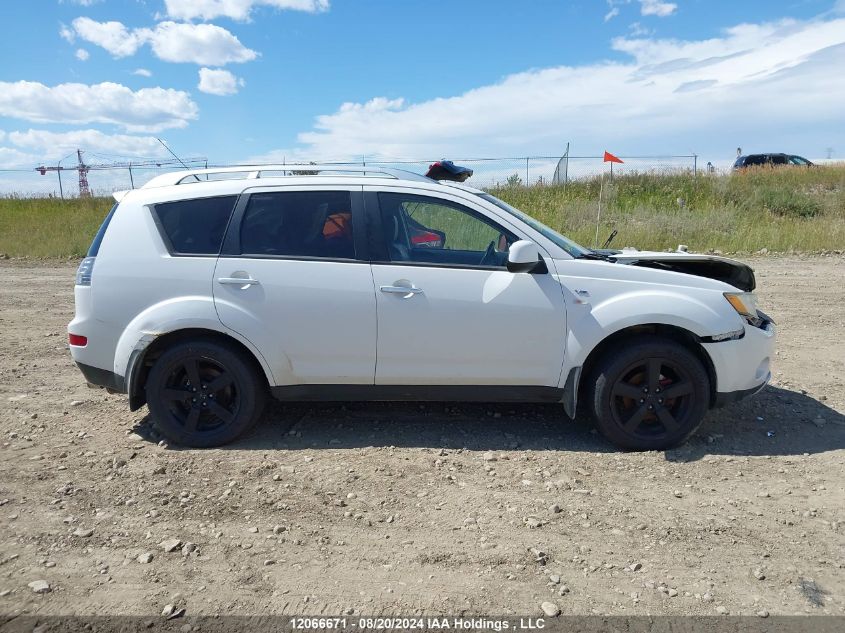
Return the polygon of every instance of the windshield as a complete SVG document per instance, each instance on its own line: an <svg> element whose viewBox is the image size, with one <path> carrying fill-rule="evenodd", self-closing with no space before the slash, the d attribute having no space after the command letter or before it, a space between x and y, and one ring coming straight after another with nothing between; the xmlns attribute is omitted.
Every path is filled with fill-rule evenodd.
<svg viewBox="0 0 845 633"><path fill-rule="evenodd" d="M488 193L480 193L479 196L485 200L494 204L499 208L514 216L522 221L551 241L570 255L575 258L582 257L590 253L590 251L565 237L537 220Z"/></svg>

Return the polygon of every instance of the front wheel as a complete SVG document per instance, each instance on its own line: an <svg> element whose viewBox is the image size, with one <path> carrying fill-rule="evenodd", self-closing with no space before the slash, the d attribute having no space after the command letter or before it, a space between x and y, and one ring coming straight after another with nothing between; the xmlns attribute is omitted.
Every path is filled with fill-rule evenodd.
<svg viewBox="0 0 845 633"><path fill-rule="evenodd" d="M163 353L156 361L150 372L146 385L147 402L155 424L166 437L178 444L194 447L214 447L230 442L248 430L260 417L265 403L265 387L263 379L254 366L240 351L231 346L207 339L177 344Z"/></svg>
<svg viewBox="0 0 845 633"><path fill-rule="evenodd" d="M619 447L632 450L662 450L682 443L698 429L709 406L710 386L707 372L697 356L675 341L656 336L647 336L638 340L622 343L624 349L606 354L600 361L589 380L588 403L597 428L613 443Z"/></svg>

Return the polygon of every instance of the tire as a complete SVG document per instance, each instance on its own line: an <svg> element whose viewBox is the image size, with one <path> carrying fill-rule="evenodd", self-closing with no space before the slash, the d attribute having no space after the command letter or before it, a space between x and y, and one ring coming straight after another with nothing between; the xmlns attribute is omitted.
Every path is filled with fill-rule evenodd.
<svg viewBox="0 0 845 633"><path fill-rule="evenodd" d="M163 435L176 444L199 448L219 446L230 442L250 429L260 417L264 407L266 396L266 383L250 359L234 347L212 340L198 340L177 344L165 351L156 361L151 370L145 386L147 402L154 422Z"/></svg>
<svg viewBox="0 0 845 633"><path fill-rule="evenodd" d="M610 441L618 447L629 450L663 450L682 443L698 429L709 407L710 383L707 371L697 356L679 343L662 337L649 335L622 343L620 350L607 353L600 360L590 378L587 403L597 428Z"/></svg>

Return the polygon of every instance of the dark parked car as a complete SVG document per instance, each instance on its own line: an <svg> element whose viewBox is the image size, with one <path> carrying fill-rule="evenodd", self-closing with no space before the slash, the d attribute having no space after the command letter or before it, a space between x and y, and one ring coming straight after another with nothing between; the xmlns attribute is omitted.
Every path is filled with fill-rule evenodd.
<svg viewBox="0 0 845 633"><path fill-rule="evenodd" d="M738 169L755 166L802 166L806 167L813 166L812 162L800 156L781 153L765 153L763 154L752 154L739 156L733 165L733 169Z"/></svg>

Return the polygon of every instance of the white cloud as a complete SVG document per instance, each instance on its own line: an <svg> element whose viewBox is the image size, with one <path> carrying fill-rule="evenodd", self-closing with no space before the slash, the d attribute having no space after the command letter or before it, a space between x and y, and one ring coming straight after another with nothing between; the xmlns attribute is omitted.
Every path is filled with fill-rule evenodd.
<svg viewBox="0 0 845 633"><path fill-rule="evenodd" d="M640 37L649 35L653 32L651 30L645 27L639 22L634 22L629 25L629 37Z"/></svg>
<svg viewBox="0 0 845 633"><path fill-rule="evenodd" d="M69 41L79 38L101 47L117 58L134 55L145 44L149 44L157 57L168 62L189 63L220 66L230 63L239 63L254 60L258 54L245 46L229 31L216 25L179 23L168 21L159 23L153 28L129 29L119 21L99 22L82 16L73 21L71 30L63 26L59 33Z"/></svg>
<svg viewBox="0 0 845 633"><path fill-rule="evenodd" d="M72 25L72 35L103 48L117 58L133 55L144 42L147 34L138 29L131 31L119 21L98 22L87 17L80 17L73 20ZM62 36L68 39L65 31L66 27L62 27Z"/></svg>
<svg viewBox="0 0 845 633"><path fill-rule="evenodd" d="M845 114L840 104L845 103L845 18L803 22L787 21L756 25L745 24L727 30L721 37L699 41L685 41L620 38L613 41L614 50L630 55L627 61L547 68L511 75L496 84L480 87L460 95L413 103L376 97L365 103L344 103L336 112L317 117L313 129L298 135L301 157L317 159L343 159L361 155L418 158L474 154L507 156L542 151L556 151L569 141L595 152L604 146L643 151L686 151L746 145L752 137L769 144L776 132L779 145L791 139L805 147L813 133L828 140L816 142L844 146Z"/></svg>
<svg viewBox="0 0 845 633"><path fill-rule="evenodd" d="M93 129L74 130L60 133L44 130L30 129L24 132L15 131L8 133L8 140L10 144L36 154L44 161L57 160L78 148L90 153L104 153L114 155L155 157L165 155L166 151L154 137L116 134L112 135Z"/></svg>
<svg viewBox="0 0 845 633"><path fill-rule="evenodd" d="M619 11L618 7L613 7L605 14L604 19L604 21L607 22L619 15Z"/></svg>
<svg viewBox="0 0 845 633"><path fill-rule="evenodd" d="M258 54L254 51L243 46L238 38L222 27L208 24L183 24L171 22L161 22L150 35L150 41L153 51L159 59L170 62L191 62L199 65L220 66L230 63L240 63L250 61L256 58Z"/></svg>
<svg viewBox="0 0 845 633"><path fill-rule="evenodd" d="M174 19L185 20L192 20L198 18L205 20L209 20L219 17L226 17L241 21L248 20L254 6L267 6L282 10L293 10L309 12L321 12L329 9L329 0L165 0L167 14Z"/></svg>
<svg viewBox="0 0 845 633"><path fill-rule="evenodd" d="M664 17L674 14L678 7L677 4L660 0L640 0L641 6L641 14L644 16L652 15L660 17Z"/></svg>
<svg viewBox="0 0 845 633"><path fill-rule="evenodd" d="M60 36L68 42L73 44L75 40L75 33L73 29L64 24L61 24L59 32Z"/></svg>
<svg viewBox="0 0 845 633"><path fill-rule="evenodd" d="M152 76L152 72L147 69L143 68L138 68L134 70L132 74L138 76L146 77L150 77Z"/></svg>
<svg viewBox="0 0 845 633"><path fill-rule="evenodd" d="M90 56L89 52L86 49L78 48L75 53L76 58L81 61L87 61Z"/></svg>
<svg viewBox="0 0 845 633"><path fill-rule="evenodd" d="M245 83L243 79L237 77L230 72L225 70L204 68L199 69L199 80L198 89L203 92L221 96L234 95Z"/></svg>
<svg viewBox="0 0 845 633"><path fill-rule="evenodd" d="M8 169L25 168L31 168L37 164L39 160L38 156L26 153L13 148L4 147L0 147L0 168ZM5 191L14 191L17 189L13 186L1 188Z"/></svg>
<svg viewBox="0 0 845 633"><path fill-rule="evenodd" d="M198 109L187 92L157 87L134 91L120 84L108 82L91 85L76 83L66 83L50 87L37 82L20 81L16 82L0 82L0 115L37 122L49 122L73 124L103 123L116 125L130 131L157 131L168 128L181 128L197 117Z"/></svg>

